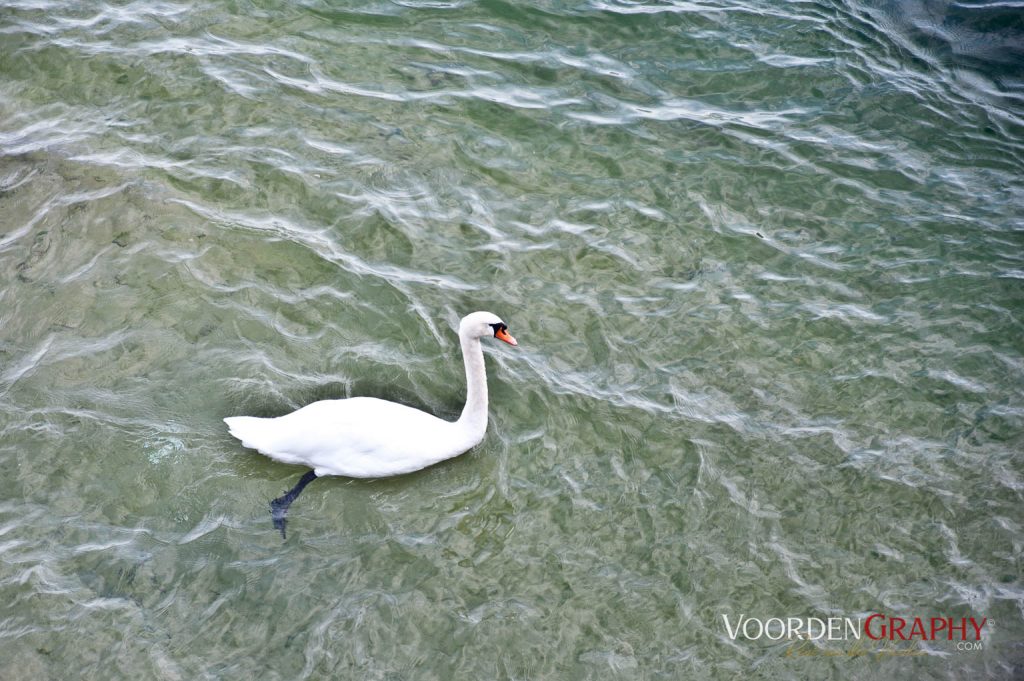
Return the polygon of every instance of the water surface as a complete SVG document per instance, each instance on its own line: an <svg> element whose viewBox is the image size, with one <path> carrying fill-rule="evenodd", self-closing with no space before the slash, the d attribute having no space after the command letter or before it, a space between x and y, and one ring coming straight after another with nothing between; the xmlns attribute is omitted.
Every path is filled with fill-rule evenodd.
<svg viewBox="0 0 1024 681"><path fill-rule="evenodd" d="M11 0L0 23L0 678L352 679L1012 678L1024 663L1023 407L1024 20L1017 2L460 2L86 2ZM304 472L243 450L220 421L231 414L279 415L317 399L374 394L456 418L464 392L455 328L461 315L480 308L501 314L521 346L487 348L492 407L488 438L464 457L396 480L317 480L292 508L287 543L272 527L266 505ZM878 611L902 617L988 617L981 650L961 651L945 640L915 646L916 656L791 656L787 642L730 640L722 616L860 618Z"/></svg>

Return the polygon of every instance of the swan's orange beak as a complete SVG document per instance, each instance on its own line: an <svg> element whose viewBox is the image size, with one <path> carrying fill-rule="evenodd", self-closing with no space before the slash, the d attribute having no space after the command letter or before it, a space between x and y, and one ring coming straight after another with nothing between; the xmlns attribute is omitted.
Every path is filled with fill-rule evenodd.
<svg viewBox="0 0 1024 681"><path fill-rule="evenodd" d="M506 329L500 327L495 333L495 337L499 340L503 341L513 346L518 346L517 342L514 337L509 334Z"/></svg>

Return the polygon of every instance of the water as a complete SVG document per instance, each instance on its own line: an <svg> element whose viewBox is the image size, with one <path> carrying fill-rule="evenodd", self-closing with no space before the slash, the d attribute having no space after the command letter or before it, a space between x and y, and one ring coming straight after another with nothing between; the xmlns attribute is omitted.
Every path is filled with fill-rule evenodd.
<svg viewBox="0 0 1024 681"><path fill-rule="evenodd" d="M349 8L326 2L86 2L12 0L0 16L0 679L355 679L1012 678L1024 665L1023 421L1024 13L1019 3L697 2L377 2ZM501 314L521 346L487 348L492 418L485 443L462 458L396 480L317 480L292 508L287 543L273 530L266 505L303 473L242 449L220 422L225 415L278 415L317 399L374 394L455 418L463 391L455 324L476 308ZM959 650L948 640L902 644L913 655L850 655L852 640L825 642L800 657L789 641L730 639L722 617L864 618L876 612L903 617L987 618L979 650Z"/></svg>

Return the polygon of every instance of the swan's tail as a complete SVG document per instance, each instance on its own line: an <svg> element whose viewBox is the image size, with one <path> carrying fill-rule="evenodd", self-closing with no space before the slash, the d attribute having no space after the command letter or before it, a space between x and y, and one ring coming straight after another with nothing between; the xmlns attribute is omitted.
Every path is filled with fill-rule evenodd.
<svg viewBox="0 0 1024 681"><path fill-rule="evenodd" d="M267 419L255 417L240 416L224 418L223 421L227 424L230 434L240 440L245 447L260 450L262 445L266 446L266 433L264 429Z"/></svg>

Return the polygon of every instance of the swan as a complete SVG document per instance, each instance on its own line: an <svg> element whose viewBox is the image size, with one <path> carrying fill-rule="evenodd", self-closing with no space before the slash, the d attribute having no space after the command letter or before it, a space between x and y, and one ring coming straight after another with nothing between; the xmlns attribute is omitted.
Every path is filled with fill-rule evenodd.
<svg viewBox="0 0 1024 681"><path fill-rule="evenodd" d="M458 332L465 367L467 388L466 402L458 421L450 422L405 405L370 397L318 401L283 416L272 418L240 416L223 418L231 434L244 445L282 463L300 464L311 468L293 488L270 504L274 524L284 538L288 508L308 484L318 477L339 476L358 478L378 478L410 473L464 453L483 440L488 420L488 395L485 366L480 339L488 335L515 347L518 343L508 332L508 327L496 314L480 310L461 318Z"/></svg>

